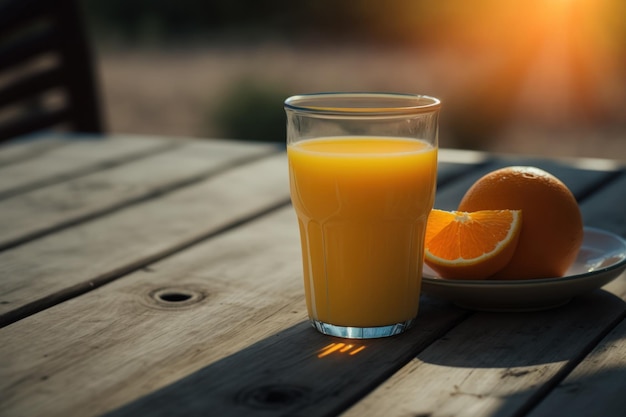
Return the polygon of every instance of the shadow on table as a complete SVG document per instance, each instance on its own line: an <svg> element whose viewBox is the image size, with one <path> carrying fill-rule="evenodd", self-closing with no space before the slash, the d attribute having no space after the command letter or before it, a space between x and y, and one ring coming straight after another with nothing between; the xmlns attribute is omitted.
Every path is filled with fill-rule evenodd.
<svg viewBox="0 0 626 417"><path fill-rule="evenodd" d="M108 414L114 416L226 415L230 416L297 415L319 416L334 415L344 410L364 396L407 363L421 350L471 313L436 300L423 298L419 316L415 327L402 335L383 339L353 340L324 336L312 328L308 322L299 323L212 364L174 383Z"/></svg>
<svg viewBox="0 0 626 417"><path fill-rule="evenodd" d="M555 388L546 395L546 390L539 390L535 387L512 394L503 398L502 405L489 416L491 417L502 417L511 416L511 410L517 410L517 415L522 415L530 417L581 416L595 417L600 416L614 416L623 415L626 410L626 367L621 366L573 375L559 383L558 379L554 382Z"/></svg>
<svg viewBox="0 0 626 417"><path fill-rule="evenodd" d="M522 366L547 361L568 361L578 354L580 347L567 347L576 340L593 338L592 322L623 306L624 302L608 293L600 291L555 310L541 313L507 314L471 313L425 297L416 326L404 335L388 338L361 341L335 338L319 334L306 322L302 322L208 366L164 388L112 412L109 416L227 415L231 416L296 415L322 416L338 414L366 395L414 358L447 366L488 367ZM536 337L537 333L559 329L558 335L546 339ZM540 351L532 354L537 347Z"/></svg>
<svg viewBox="0 0 626 417"><path fill-rule="evenodd" d="M614 321L626 310L626 302L615 295L603 290L598 290L575 299L558 309L527 313L476 313L462 326L458 326L417 355L418 359L424 362L449 367L487 368L507 368L539 365L573 360L585 352L614 325Z"/></svg>
<svg viewBox="0 0 626 417"><path fill-rule="evenodd" d="M611 304L622 309L622 313L617 316L616 326L609 325L594 341L582 354L562 367L541 390L533 385L527 390L520 391L504 397L500 408L493 413L491 417L510 416L510 409L519 410L517 415L527 415L531 417L550 417L556 415L571 416L614 416L626 414L626 366L623 361L624 355L620 350L626 337L626 325L622 320L625 303L622 299L604 291L598 291L578 301L592 308L601 308L601 303ZM572 308L581 308L576 303L572 303Z"/></svg>

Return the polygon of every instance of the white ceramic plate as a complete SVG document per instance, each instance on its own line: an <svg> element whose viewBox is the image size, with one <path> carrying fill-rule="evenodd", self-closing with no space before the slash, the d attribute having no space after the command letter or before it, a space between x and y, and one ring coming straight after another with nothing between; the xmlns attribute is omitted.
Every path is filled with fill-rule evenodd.
<svg viewBox="0 0 626 417"><path fill-rule="evenodd" d="M574 297L601 287L618 277L626 268L626 241L617 235L595 228L585 228L582 246L577 258L564 277L528 280L462 280L442 279L425 264L422 290L425 294L450 301L463 308L486 311L535 311L553 308L567 303Z"/></svg>

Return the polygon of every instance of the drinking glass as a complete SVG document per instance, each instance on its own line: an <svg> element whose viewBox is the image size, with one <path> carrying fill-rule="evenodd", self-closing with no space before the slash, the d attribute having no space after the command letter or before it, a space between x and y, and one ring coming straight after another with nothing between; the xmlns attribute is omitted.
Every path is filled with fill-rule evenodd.
<svg viewBox="0 0 626 417"><path fill-rule="evenodd" d="M297 215L301 241L304 287L309 318L313 326L322 333L347 338L369 338L384 337L402 333L411 326L418 312L423 261L425 225L435 198L437 163L439 99L422 95L389 93L320 93L293 96L287 99L284 106L287 116L287 144L291 199Z"/></svg>

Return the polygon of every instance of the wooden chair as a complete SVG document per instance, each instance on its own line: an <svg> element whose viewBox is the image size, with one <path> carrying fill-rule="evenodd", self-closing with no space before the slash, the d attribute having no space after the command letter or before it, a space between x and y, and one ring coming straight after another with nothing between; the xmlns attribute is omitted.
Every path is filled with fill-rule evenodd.
<svg viewBox="0 0 626 417"><path fill-rule="evenodd" d="M98 94L90 49L82 19L82 15L75 0L0 0L0 142L25 134L45 129L60 128L64 130L99 133L103 131Z"/></svg>

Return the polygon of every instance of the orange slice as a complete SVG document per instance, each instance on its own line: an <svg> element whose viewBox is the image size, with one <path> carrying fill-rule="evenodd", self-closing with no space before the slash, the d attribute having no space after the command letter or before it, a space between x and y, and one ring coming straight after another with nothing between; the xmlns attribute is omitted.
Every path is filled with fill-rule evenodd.
<svg viewBox="0 0 626 417"><path fill-rule="evenodd" d="M447 211L432 209L428 219L425 241L425 263L438 273L442 278L463 279L486 279L505 267L513 256L520 236L522 219L521 210L485 210L473 212Z"/></svg>

